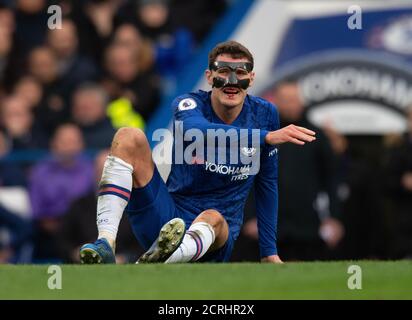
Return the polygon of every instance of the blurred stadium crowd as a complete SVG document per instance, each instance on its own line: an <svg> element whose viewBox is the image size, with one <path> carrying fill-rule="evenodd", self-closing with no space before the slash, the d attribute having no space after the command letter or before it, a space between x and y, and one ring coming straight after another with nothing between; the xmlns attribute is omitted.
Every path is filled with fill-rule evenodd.
<svg viewBox="0 0 412 320"><path fill-rule="evenodd" d="M0 0L0 263L23 263L78 262L78 247L84 243L95 240L97 233L95 225L96 200L95 191L111 140L118 127L132 126L144 129L166 92L175 85L181 71L194 54L214 25L230 6L230 1L212 0L66 0L57 1L35 0ZM283 125L298 123L318 131L318 143L302 148L287 144L280 148L279 205L279 253L286 260L343 259L373 258L386 259L412 257L412 111L409 117L409 132L401 136L342 136L331 127L317 128L307 122L295 82L286 82L279 85L269 100L277 104ZM257 229L252 200L246 205L245 226L235 249L233 261L258 260ZM125 215L120 226L117 251L118 262L133 262L142 252L130 230ZM62 29L49 30L47 8L51 4L59 4L63 11Z"/></svg>
<svg viewBox="0 0 412 320"><path fill-rule="evenodd" d="M412 106L408 107L407 122L407 131L401 134L371 135L343 135L336 131L328 122L318 128L308 121L297 83L292 80L286 80L277 84L271 94L266 98L277 105L282 127L292 123L310 128L318 133L316 143L302 147L289 144L279 146L279 200L278 245L280 254L286 261L305 260L367 259L412 259ZM257 222L253 215L253 201L249 201L245 213L246 222L236 250L233 257L234 260L258 260Z"/></svg>
<svg viewBox="0 0 412 320"><path fill-rule="evenodd" d="M175 82L182 67L186 64L227 6L226 1L212 0L77 0L70 1L24 0L11 1L2 0L0 4L0 145L0 229L0 262L22 262L77 261L76 253L78 245L96 238L94 191L103 160L116 129L123 126L133 126L143 129L160 103L162 96ZM139 254L139 249L129 230L120 233L118 252ZM48 29L49 5L59 5L63 12L62 29ZM49 149L51 156L38 151ZM90 156L97 154L95 162ZM85 156L84 150L92 151Z"/></svg>

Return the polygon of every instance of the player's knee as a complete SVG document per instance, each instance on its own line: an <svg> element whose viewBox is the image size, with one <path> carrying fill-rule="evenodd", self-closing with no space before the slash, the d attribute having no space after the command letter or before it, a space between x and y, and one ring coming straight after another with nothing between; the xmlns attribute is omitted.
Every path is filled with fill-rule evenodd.
<svg viewBox="0 0 412 320"><path fill-rule="evenodd" d="M147 138L145 134L142 130L137 128L123 127L118 130L115 135L112 145L112 149L120 148L124 151L130 153L134 153L138 150L147 146L148 146Z"/></svg>
<svg viewBox="0 0 412 320"><path fill-rule="evenodd" d="M218 230L222 228L225 224L225 220L223 216L216 210L212 209L208 209L208 210L203 211L201 215L203 220L208 223L216 230Z"/></svg>

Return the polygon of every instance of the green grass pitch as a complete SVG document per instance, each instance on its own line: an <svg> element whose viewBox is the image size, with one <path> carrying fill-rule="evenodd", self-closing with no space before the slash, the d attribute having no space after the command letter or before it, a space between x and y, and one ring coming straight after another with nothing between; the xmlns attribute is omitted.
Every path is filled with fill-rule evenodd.
<svg viewBox="0 0 412 320"><path fill-rule="evenodd" d="M281 265L250 263L206 264L189 264L167 265L162 264L146 265L62 265L62 289L49 290L47 283L50 276L47 265L0 265L0 299L161 299L173 300L186 299L271 299L412 299L412 261L342 261L334 262L288 263ZM360 265L362 272L362 290L350 290L347 285L350 275L347 268L351 265Z"/></svg>

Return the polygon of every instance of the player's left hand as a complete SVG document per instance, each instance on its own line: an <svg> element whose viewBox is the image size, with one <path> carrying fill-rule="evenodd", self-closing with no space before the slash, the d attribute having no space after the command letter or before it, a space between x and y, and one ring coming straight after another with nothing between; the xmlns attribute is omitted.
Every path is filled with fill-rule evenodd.
<svg viewBox="0 0 412 320"><path fill-rule="evenodd" d="M271 263L282 264L284 263L280 258L278 255L272 255L270 256L261 258L261 262L266 263Z"/></svg>
<svg viewBox="0 0 412 320"><path fill-rule="evenodd" d="M267 134L265 138L265 142L270 145L276 145L289 142L299 145L303 145L307 142L311 142L316 140L315 132L306 128L298 126L292 124L278 130L272 131Z"/></svg>

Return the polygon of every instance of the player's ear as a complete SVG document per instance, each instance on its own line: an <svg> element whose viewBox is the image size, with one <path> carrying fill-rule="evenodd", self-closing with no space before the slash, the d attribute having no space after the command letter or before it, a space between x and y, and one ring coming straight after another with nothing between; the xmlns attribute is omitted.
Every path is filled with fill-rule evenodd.
<svg viewBox="0 0 412 320"><path fill-rule="evenodd" d="M207 81L209 85L213 85L213 78L212 71L208 69L206 69L205 74Z"/></svg>

